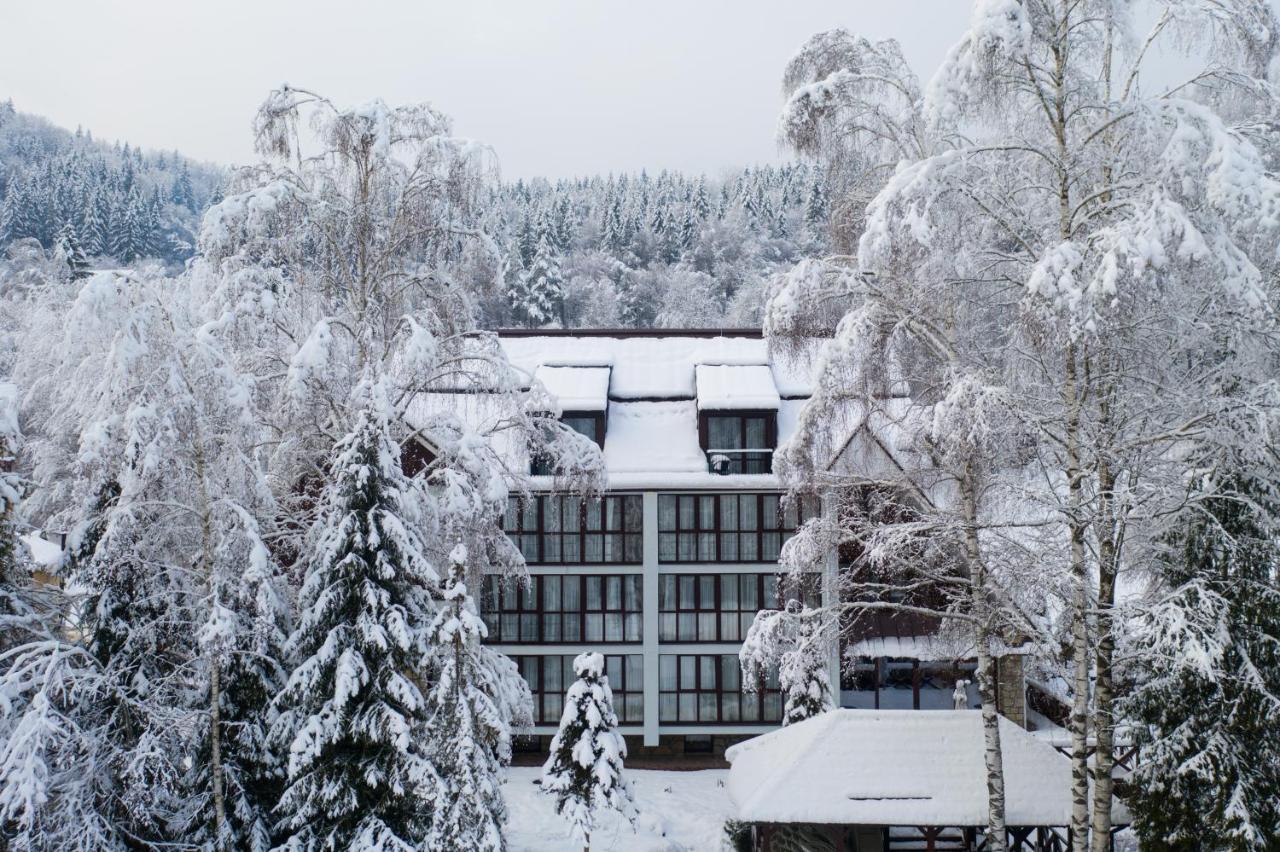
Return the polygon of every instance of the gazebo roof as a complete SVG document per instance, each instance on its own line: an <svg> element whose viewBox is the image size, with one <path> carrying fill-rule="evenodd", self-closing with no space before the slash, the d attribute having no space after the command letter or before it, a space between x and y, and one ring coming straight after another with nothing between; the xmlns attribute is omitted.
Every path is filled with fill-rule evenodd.
<svg viewBox="0 0 1280 852"><path fill-rule="evenodd" d="M986 825L988 815L983 726L980 711L836 710L740 743L726 753L731 765L727 790L741 820L756 823L965 827ZM1008 826L1065 826L1071 821L1071 769L1065 756L1003 717L999 717Z"/></svg>

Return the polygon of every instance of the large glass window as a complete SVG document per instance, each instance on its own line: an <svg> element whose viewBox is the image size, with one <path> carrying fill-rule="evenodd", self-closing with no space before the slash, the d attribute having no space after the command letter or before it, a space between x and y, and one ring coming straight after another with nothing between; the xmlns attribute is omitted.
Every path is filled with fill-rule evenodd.
<svg viewBox="0 0 1280 852"><path fill-rule="evenodd" d="M609 495L602 498L585 500L573 495L538 495L525 501L515 497L509 499L503 527L529 564L640 564L643 559L643 504L641 495Z"/></svg>
<svg viewBox="0 0 1280 852"><path fill-rule="evenodd" d="M779 494L660 494L658 498L659 543L659 562L777 562L783 543L793 535L801 523L818 514L819 508L816 498L782 501Z"/></svg>
<svg viewBox="0 0 1280 852"><path fill-rule="evenodd" d="M770 413L755 412L749 413L705 414L704 449L707 453L709 469L718 473L741 474L764 474L772 471L772 453L776 444L774 423L776 415Z"/></svg>
<svg viewBox="0 0 1280 852"><path fill-rule="evenodd" d="M659 637L661 642L737 642L743 639L756 615L761 609L779 609L781 599L795 598L810 606L820 604L820 576L808 575L798 584L790 578L775 574L746 574L663 574L659 580Z"/></svg>
<svg viewBox="0 0 1280 852"><path fill-rule="evenodd" d="M535 724L554 725L559 724L563 710L565 693L575 680L572 663L575 655L518 655L512 657L530 688L534 699L534 720ZM605 655L605 671L613 696L613 706L621 724L638 724L643 722L643 656L638 655Z"/></svg>
<svg viewBox="0 0 1280 852"><path fill-rule="evenodd" d="M752 723L771 724L780 722L782 715L782 698L776 674L770 674L751 691L745 691L737 654L722 655L660 655L659 660L659 718L661 722L678 723Z"/></svg>
<svg viewBox="0 0 1280 852"><path fill-rule="evenodd" d="M642 641L643 605L642 574L624 575L534 575L525 583L495 576L486 576L481 599L481 607L490 642L503 643L553 644L565 642L614 643Z"/></svg>

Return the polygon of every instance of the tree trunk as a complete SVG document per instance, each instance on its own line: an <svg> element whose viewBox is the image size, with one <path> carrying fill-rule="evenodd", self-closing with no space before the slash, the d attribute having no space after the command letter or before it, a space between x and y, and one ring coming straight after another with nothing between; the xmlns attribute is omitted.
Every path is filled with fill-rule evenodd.
<svg viewBox="0 0 1280 852"><path fill-rule="evenodd" d="M1079 415L1075 384L1074 347L1068 347L1068 383L1072 409L1068 419L1068 469L1070 545L1071 568L1076 588L1072 644L1074 661L1073 696L1069 725L1071 737L1072 793L1071 837L1074 851L1088 850L1089 782L1088 753L1089 710L1089 641L1088 632L1089 594L1089 578L1085 560L1082 481L1079 441Z"/></svg>
<svg viewBox="0 0 1280 852"><path fill-rule="evenodd" d="M1098 477L1100 510L1099 549L1098 642L1096 654L1096 684L1095 689L1096 745L1094 757L1094 776L1092 830L1092 849L1101 852L1109 848L1112 825L1111 815L1114 790L1114 733L1115 729L1113 663L1114 648L1113 615L1118 558L1118 530L1114 497L1115 473L1109 459L1100 459ZM1110 408L1104 406L1104 421Z"/></svg>
<svg viewBox="0 0 1280 852"><path fill-rule="evenodd" d="M214 658L211 662L210 697L211 702L210 721L210 738L212 777L212 788L215 822L215 848L222 849L226 829L226 814L220 729L221 725L220 706L221 693L220 672L220 663Z"/></svg>
<svg viewBox="0 0 1280 852"><path fill-rule="evenodd" d="M991 615L985 587L986 581L977 532L975 486L971 467L962 484L965 518L966 555L969 567L978 662L977 675L984 736L984 752L989 810L986 848L992 852L1005 852L1007 844L1002 748L996 699L994 660L991 654Z"/></svg>

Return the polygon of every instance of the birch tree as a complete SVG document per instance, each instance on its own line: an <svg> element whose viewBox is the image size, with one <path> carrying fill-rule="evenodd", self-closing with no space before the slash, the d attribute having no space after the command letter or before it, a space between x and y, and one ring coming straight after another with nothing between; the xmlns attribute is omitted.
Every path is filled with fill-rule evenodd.
<svg viewBox="0 0 1280 852"><path fill-rule="evenodd" d="M1223 118L1245 100L1272 102L1265 76L1274 58L1276 27L1264 2L1157 2L1153 23L1125 4L1009 0L976 3L969 29L924 90L920 120L933 141L916 157L905 156L866 211L856 260L838 257L796 269L770 307L769 324L781 337L825 324L805 317L843 317L824 364L829 371L866 351L864 340L917 328L928 346L946 354L980 305L987 310L986 351L975 346L961 362L1009 421L1009 447L1026 449L1023 462L994 467L1023 498L1019 535L1001 535L1014 549L1034 547L1050 568L1051 610L1025 625L1055 635L1064 626L1070 634L1074 799L1073 836L1100 845L1110 837L1112 740L1115 724L1112 660L1116 626L1113 608L1123 567L1142 553L1182 497L1171 453L1177 442L1212 433L1233 404L1215 389L1225 363L1256 376L1268 302L1262 270L1274 263L1277 186L1255 146ZM893 305L903 278L951 292L941 323L928 304ZM1197 67L1190 80L1160 81L1151 70L1150 54L1167 44ZM1214 347L1215 332L1233 323L1251 329L1248 344L1227 358L1199 358ZM948 398L944 384L912 382L911 361L899 354L888 370L901 370L913 400ZM854 386L824 381L814 411ZM1195 30L1212 49L1201 54L1176 36ZM892 322L868 318L868 305L888 301ZM854 99L862 114L878 117L898 112ZM957 478L958 506L988 488L971 489ZM1097 745L1091 810L1087 754ZM872 385L864 398L893 389L891 381ZM1018 467L1034 476L1008 477Z"/></svg>

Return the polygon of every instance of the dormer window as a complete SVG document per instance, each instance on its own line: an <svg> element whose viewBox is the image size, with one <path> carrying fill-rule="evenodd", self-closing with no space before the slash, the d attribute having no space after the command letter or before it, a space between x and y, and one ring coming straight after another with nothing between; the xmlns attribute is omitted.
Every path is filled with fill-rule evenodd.
<svg viewBox="0 0 1280 852"><path fill-rule="evenodd" d="M702 447L707 456L709 472L725 474L766 474L772 472L772 457L776 444L776 412L703 412L702 417Z"/></svg>
<svg viewBox="0 0 1280 852"><path fill-rule="evenodd" d="M696 372L700 442L707 459L707 470L721 474L766 474L772 472L772 456L777 444L777 411L781 402L770 368L764 365L697 365Z"/></svg>
<svg viewBox="0 0 1280 852"><path fill-rule="evenodd" d="M535 372L535 377L541 384L560 404L562 412L559 418L560 422L591 440L603 449L606 427L610 370L609 366L589 365L542 365ZM553 475L554 471L546 459L534 457L531 461L531 475Z"/></svg>
<svg viewBox="0 0 1280 852"><path fill-rule="evenodd" d="M558 419L561 423L591 440L603 449L605 430L605 412L566 412ZM531 475L540 475L549 476L555 473L553 467L546 459L535 454L531 459L530 466Z"/></svg>

